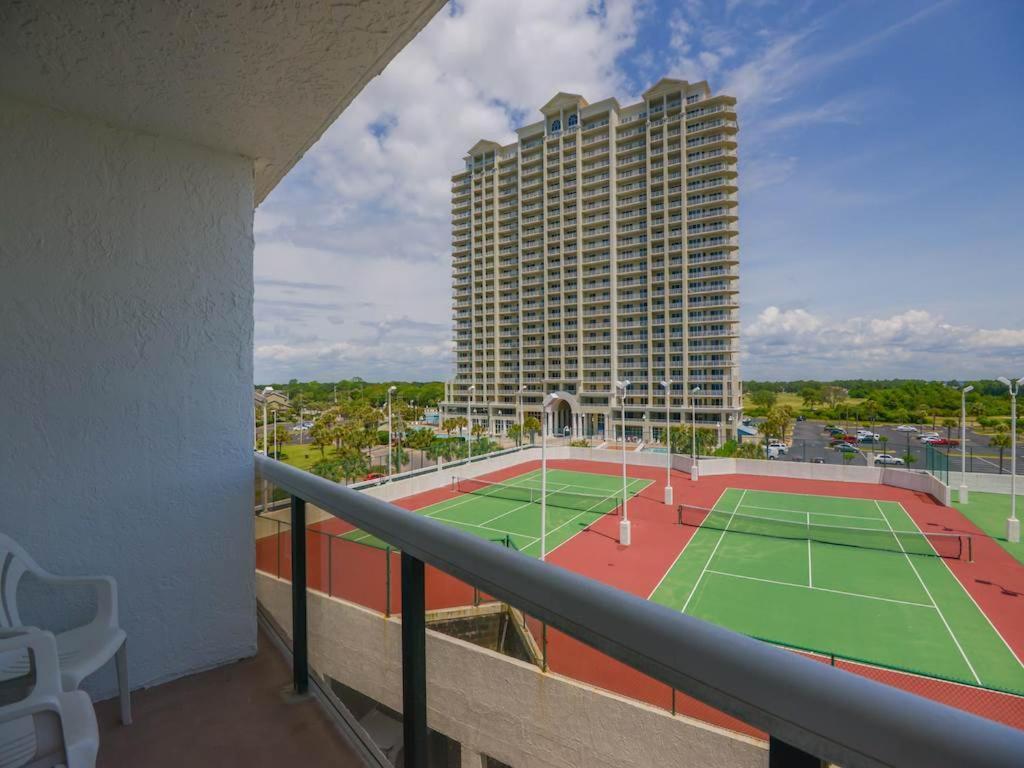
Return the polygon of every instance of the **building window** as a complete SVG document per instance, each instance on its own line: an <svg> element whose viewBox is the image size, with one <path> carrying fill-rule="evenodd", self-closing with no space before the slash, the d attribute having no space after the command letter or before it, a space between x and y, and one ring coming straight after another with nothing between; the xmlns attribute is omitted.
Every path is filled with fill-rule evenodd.
<svg viewBox="0 0 1024 768"><path fill-rule="evenodd" d="M577 115L573 114L568 117L567 124L569 128L576 126L578 120Z"/></svg>
<svg viewBox="0 0 1024 768"><path fill-rule="evenodd" d="M551 132L553 133L557 132L561 130L561 122L558 118L551 121Z"/></svg>

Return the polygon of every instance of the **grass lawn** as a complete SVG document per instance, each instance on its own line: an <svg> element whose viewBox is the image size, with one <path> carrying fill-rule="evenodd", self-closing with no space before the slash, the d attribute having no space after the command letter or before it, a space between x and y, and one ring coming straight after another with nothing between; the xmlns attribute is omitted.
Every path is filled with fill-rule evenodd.
<svg viewBox="0 0 1024 768"><path fill-rule="evenodd" d="M1010 496L1006 494L984 493L971 491L969 495L969 503L965 506L954 500L953 506L991 537L997 540L1000 545L1020 562L1024 565L1024 543L1012 544L1006 540L1006 521L1010 513ZM1024 513L1024 500L1018 499L1018 518Z"/></svg>
<svg viewBox="0 0 1024 768"><path fill-rule="evenodd" d="M297 444L288 444L280 446L281 458L283 462L307 471L322 458L319 448L308 443L303 445ZM325 456L330 459L334 454L334 448L325 448Z"/></svg>

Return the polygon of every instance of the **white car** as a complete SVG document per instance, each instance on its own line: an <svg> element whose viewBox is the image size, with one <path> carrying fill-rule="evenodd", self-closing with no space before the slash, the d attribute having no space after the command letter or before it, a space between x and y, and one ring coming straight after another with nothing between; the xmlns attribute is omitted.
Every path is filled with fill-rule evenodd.
<svg viewBox="0 0 1024 768"><path fill-rule="evenodd" d="M895 431L906 432L918 432L917 428L911 425L902 424L895 427Z"/></svg>
<svg viewBox="0 0 1024 768"><path fill-rule="evenodd" d="M768 444L769 453L771 453L773 450L779 454L788 454L788 446L784 443L777 441L773 441Z"/></svg>
<svg viewBox="0 0 1024 768"><path fill-rule="evenodd" d="M941 436L936 432L926 432L918 435L917 437L918 441L927 442L937 439Z"/></svg>
<svg viewBox="0 0 1024 768"><path fill-rule="evenodd" d="M877 454L874 461L874 465L904 466L904 459L888 454Z"/></svg>

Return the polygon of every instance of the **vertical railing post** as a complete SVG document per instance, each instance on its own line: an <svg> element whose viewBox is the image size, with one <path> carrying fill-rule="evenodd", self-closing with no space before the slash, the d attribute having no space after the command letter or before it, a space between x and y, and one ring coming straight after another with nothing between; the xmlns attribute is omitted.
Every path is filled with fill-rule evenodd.
<svg viewBox="0 0 1024 768"><path fill-rule="evenodd" d="M821 759L790 745L774 737L770 737L769 744L769 768L823 768L824 763Z"/></svg>
<svg viewBox="0 0 1024 768"><path fill-rule="evenodd" d="M385 617L390 617L392 612L391 593L392 569L392 550L391 546L387 546L385 550L386 557L385 568Z"/></svg>
<svg viewBox="0 0 1024 768"><path fill-rule="evenodd" d="M402 617L403 732L404 744L404 765L408 768L427 768L427 725L425 629L425 578L423 562L403 551L401 557Z"/></svg>
<svg viewBox="0 0 1024 768"><path fill-rule="evenodd" d="M307 586L305 500L292 495L291 500L292 550L292 607L293 685L295 694L305 694L308 689L308 648L307 625Z"/></svg>

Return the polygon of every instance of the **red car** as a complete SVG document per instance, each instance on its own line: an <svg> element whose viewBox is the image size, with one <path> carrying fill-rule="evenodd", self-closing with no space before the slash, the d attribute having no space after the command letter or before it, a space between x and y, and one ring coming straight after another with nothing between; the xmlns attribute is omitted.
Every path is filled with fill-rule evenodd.
<svg viewBox="0 0 1024 768"><path fill-rule="evenodd" d="M375 472L371 472L366 475L365 480L373 480L382 478L385 476L383 473Z"/></svg>
<svg viewBox="0 0 1024 768"><path fill-rule="evenodd" d="M938 439L932 440L930 444L934 446L959 446L959 440L955 439L940 438Z"/></svg>

